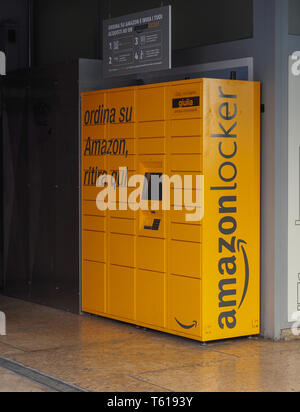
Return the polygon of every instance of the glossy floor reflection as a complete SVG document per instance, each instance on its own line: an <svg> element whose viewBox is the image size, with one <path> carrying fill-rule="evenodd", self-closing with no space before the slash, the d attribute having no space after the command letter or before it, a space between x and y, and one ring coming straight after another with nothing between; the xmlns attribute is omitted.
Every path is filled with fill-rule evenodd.
<svg viewBox="0 0 300 412"><path fill-rule="evenodd" d="M172 336L101 318L86 315L79 316L13 299L0 296L0 309L7 315L7 336L0 336L0 356L11 359L58 379L90 391L111 392L157 392L176 391L183 392L220 391L300 391L300 340L285 342L274 342L257 338L251 339L240 339L206 345ZM0 369L0 392L4 387L14 389L14 385ZM32 390L43 390L32 384Z"/></svg>

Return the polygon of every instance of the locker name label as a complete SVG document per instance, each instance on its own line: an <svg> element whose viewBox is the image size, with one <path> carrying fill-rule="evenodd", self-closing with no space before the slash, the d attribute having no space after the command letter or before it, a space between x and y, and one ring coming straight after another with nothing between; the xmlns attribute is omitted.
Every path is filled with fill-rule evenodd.
<svg viewBox="0 0 300 412"><path fill-rule="evenodd" d="M237 239L238 221L238 197L237 192L238 186L237 182L238 170L236 157L238 152L238 136L237 132L238 128L238 95L225 93L219 86L219 94L220 102L217 122L219 130L216 134L211 134L211 138L215 139L219 149L215 151L220 155L220 164L218 170L218 176L220 181L220 185L216 187L211 187L211 191L220 193L218 204L220 217L218 228L219 237L217 246L220 257L218 264L218 268L220 279L218 286L218 292L219 308L221 312L218 319L218 324L221 329L227 328L234 329L237 325L237 312L242 306L246 298L248 290L250 273L248 259L246 249L247 242L242 239ZM242 297L239 303L237 301L237 283L242 273L237 263L239 254L241 254L244 266L244 284ZM231 143L231 150L225 149L226 143Z"/></svg>

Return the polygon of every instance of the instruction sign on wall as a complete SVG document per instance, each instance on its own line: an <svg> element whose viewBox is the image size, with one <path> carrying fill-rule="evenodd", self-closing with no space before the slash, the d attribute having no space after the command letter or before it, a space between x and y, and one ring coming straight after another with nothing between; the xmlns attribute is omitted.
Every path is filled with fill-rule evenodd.
<svg viewBox="0 0 300 412"><path fill-rule="evenodd" d="M171 6L163 7L104 21L103 46L103 74L105 78L113 77L144 72L163 70L171 68Z"/></svg>

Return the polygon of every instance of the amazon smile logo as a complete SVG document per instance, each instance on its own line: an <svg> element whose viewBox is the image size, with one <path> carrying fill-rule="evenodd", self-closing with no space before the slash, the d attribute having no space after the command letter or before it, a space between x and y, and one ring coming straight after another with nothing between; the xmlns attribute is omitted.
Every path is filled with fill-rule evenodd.
<svg viewBox="0 0 300 412"><path fill-rule="evenodd" d="M189 329L197 328L198 324L198 323L195 319L191 325L186 325L182 323L176 318L175 319L175 320L180 327L186 330L191 330Z"/></svg>
<svg viewBox="0 0 300 412"><path fill-rule="evenodd" d="M248 244L243 240L239 239L237 243L237 250L243 254L244 264L245 268L244 273L245 271L244 285L242 297L240 303L238 307L239 310L244 303L248 290L250 276L249 265L248 257L244 246Z"/></svg>

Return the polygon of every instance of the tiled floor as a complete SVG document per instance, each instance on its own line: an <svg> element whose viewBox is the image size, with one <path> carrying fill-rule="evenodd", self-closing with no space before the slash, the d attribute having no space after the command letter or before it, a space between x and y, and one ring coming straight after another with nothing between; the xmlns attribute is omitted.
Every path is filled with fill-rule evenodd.
<svg viewBox="0 0 300 412"><path fill-rule="evenodd" d="M0 356L8 358L58 379L90 391L121 392L157 392L176 391L183 392L220 391L300 391L300 340L285 342L276 342L260 339L241 339L206 345L172 336L105 319L89 316L79 316L1 296L0 297L0 310L7 314L7 336L0 337ZM0 390L17 390L18 385L26 391L44 390L37 385L0 370Z"/></svg>
<svg viewBox="0 0 300 412"><path fill-rule="evenodd" d="M15 392L52 392L44 386L31 381L31 380L24 378L4 369L0 368L0 393Z"/></svg>

